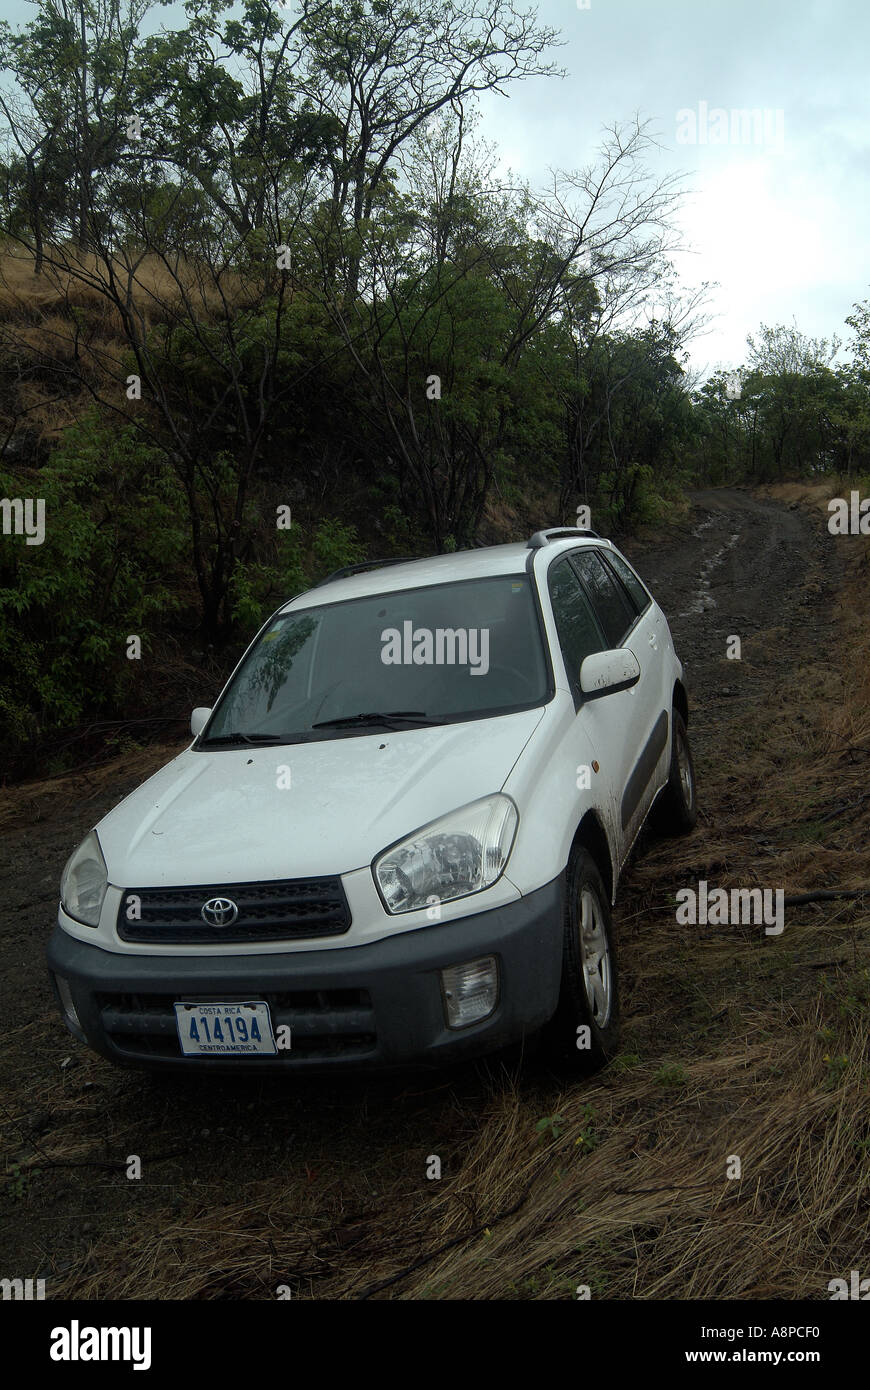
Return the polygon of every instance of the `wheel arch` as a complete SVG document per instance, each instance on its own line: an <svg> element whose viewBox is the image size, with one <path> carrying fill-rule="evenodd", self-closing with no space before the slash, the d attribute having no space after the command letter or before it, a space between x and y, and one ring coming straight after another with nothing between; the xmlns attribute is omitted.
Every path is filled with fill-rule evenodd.
<svg viewBox="0 0 870 1390"><path fill-rule="evenodd" d="M672 706L676 708L680 714L685 725L688 726L689 718L689 711L687 694L684 686L680 680L676 680L674 685L672 697Z"/></svg>
<svg viewBox="0 0 870 1390"><path fill-rule="evenodd" d="M572 850L579 845L586 849L593 859L600 874L610 903L614 900L616 878L612 853L606 832L600 819L595 810L590 809L583 817L573 839Z"/></svg>

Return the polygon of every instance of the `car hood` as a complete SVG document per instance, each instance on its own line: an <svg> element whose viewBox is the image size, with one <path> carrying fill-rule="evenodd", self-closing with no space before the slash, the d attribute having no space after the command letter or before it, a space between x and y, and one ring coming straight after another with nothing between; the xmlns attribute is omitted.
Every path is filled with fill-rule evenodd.
<svg viewBox="0 0 870 1390"><path fill-rule="evenodd" d="M500 789L545 711L538 708L495 718L397 732L387 731L292 745L183 752L119 804L96 827L107 866L109 882L121 888L216 884L346 873L369 864L380 851L439 816Z"/></svg>

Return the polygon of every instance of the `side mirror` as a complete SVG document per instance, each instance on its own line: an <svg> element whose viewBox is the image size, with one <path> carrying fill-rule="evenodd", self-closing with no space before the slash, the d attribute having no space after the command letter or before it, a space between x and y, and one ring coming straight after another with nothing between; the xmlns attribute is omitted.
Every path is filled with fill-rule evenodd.
<svg viewBox="0 0 870 1390"><path fill-rule="evenodd" d="M624 648L607 650L587 656L582 663L580 671L580 686L585 698L593 699L627 689L635 685L640 679L640 666L632 652Z"/></svg>
<svg viewBox="0 0 870 1390"><path fill-rule="evenodd" d="M211 708L207 707L197 707L192 712L190 722L190 730L192 735L196 737L201 733L212 712Z"/></svg>

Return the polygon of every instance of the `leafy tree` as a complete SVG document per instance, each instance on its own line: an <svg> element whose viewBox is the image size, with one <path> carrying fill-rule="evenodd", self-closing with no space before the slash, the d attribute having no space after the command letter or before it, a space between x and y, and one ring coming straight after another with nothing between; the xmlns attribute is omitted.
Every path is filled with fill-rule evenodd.
<svg viewBox="0 0 870 1390"><path fill-rule="evenodd" d="M105 227L112 208L106 205L107 185L127 158L127 121L131 91L130 56L151 0L39 0L37 17L17 33L5 21L0 24L0 61L12 82L0 98L0 109L5 117L7 150L5 190L8 211L26 220L35 238L36 270L41 270L45 232L71 236L82 251L92 248L97 227Z"/></svg>

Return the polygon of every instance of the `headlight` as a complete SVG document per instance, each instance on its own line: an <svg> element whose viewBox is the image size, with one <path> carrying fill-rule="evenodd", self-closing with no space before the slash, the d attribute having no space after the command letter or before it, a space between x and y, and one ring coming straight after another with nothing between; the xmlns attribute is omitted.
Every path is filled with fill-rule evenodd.
<svg viewBox="0 0 870 1390"><path fill-rule="evenodd" d="M61 878L61 902L64 909L73 917L91 927L97 927L108 884L106 866L95 830L91 831L67 862Z"/></svg>
<svg viewBox="0 0 870 1390"><path fill-rule="evenodd" d="M503 872L512 848L519 815L512 800L504 794L494 794L438 819L382 853L372 864L375 880L388 912L396 914L427 907L433 901L446 902L477 893L491 886Z"/></svg>

